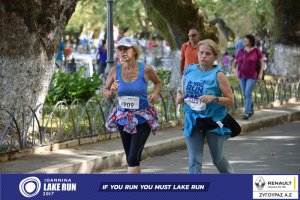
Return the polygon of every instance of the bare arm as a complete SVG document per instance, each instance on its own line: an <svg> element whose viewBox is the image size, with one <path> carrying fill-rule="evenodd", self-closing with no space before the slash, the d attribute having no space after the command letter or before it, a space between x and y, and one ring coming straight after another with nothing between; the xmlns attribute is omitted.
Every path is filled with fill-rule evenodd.
<svg viewBox="0 0 300 200"><path fill-rule="evenodd" d="M176 98L176 103L178 104L182 104L184 101L185 91L184 87L185 89L185 79L183 76L181 80L181 85L180 89L179 93L180 91L179 95L178 92Z"/></svg>
<svg viewBox="0 0 300 200"><path fill-rule="evenodd" d="M184 71L184 67L185 59L183 58L181 58L180 63L180 71L182 77Z"/></svg>
<svg viewBox="0 0 300 200"><path fill-rule="evenodd" d="M217 77L218 77L219 87L222 92L223 96L224 97L219 97L219 99L218 103L226 106L230 106L234 104L234 97L229 80L227 78L223 72L218 72Z"/></svg>
<svg viewBox="0 0 300 200"><path fill-rule="evenodd" d="M237 65L237 60L235 58L232 63L232 68L235 69L236 69Z"/></svg>
<svg viewBox="0 0 300 200"><path fill-rule="evenodd" d="M110 99L115 96L116 90L118 89L117 85L116 80L116 68L115 66L110 70L106 83L106 85L105 85L103 90L104 96L106 99ZM114 84L115 82L116 84Z"/></svg>
<svg viewBox="0 0 300 200"><path fill-rule="evenodd" d="M181 48L181 53L180 57L181 55L180 60L180 71L182 77L184 73L185 58L184 54L186 47L184 43Z"/></svg>
<svg viewBox="0 0 300 200"><path fill-rule="evenodd" d="M160 79L155 71L152 66L146 64L145 67L145 76L146 81L150 80L154 84L154 88L153 92L149 97L149 101L152 102L156 101L158 99L160 91L161 91L162 83Z"/></svg>
<svg viewBox="0 0 300 200"><path fill-rule="evenodd" d="M258 75L258 79L261 80L262 80L263 75L264 63L263 59L261 59L263 58L259 59L260 65L260 70Z"/></svg>
<svg viewBox="0 0 300 200"><path fill-rule="evenodd" d="M218 97L218 103L222 105L229 106L233 105L234 101L234 97L231 88L230 83L227 78L223 72L218 72L217 76L219 84L219 87L223 95L222 97ZM204 96L200 96L199 98L201 102L208 103L213 102L213 100L217 97L214 95L202 95Z"/></svg>

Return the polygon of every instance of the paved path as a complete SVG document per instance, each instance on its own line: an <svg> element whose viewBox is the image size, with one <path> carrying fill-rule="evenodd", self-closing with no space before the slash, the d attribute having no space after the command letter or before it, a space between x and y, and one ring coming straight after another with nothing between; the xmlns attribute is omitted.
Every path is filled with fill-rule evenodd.
<svg viewBox="0 0 300 200"><path fill-rule="evenodd" d="M300 120L280 125L250 132L245 135L239 136L226 142L224 149L225 154L234 168L236 173L264 174L267 173L288 174L292 173L296 174L300 174L300 158L299 154L300 150ZM188 154L187 150L181 150L161 156L156 156L148 158L142 162L142 173L188 173L187 162L188 164ZM217 169L213 166L207 144L204 148L204 158L203 173L218 173ZM122 167L104 171L99 173L126 173L127 167Z"/></svg>
<svg viewBox="0 0 300 200"><path fill-rule="evenodd" d="M38 155L26 157L16 160L0 162L0 173L93 173L115 167L119 167L126 164L125 159L124 152L122 147L121 140L117 138L70 148L57 150L51 152L43 155ZM241 119L241 116L235 116L242 127L242 135L247 133L252 130L259 130L260 128L272 126L288 121L300 120L300 102L282 107L267 109L263 109L256 111L254 116L249 120L246 121ZM144 158L161 155L184 149L186 147L184 138L180 127L175 127L158 131L155 136L151 135L148 140L143 153ZM251 140L245 140L245 151L258 151L254 154L258 156L266 156L265 152L259 152L256 148L256 143L259 143L259 138L254 140L250 143ZM232 161L237 165L241 165L240 160L243 160L244 153L241 157L232 157L232 153L236 150L233 150L228 152L231 161ZM240 141L233 140L228 142L226 149L232 142L233 146L237 146L241 145ZM269 151L278 153L277 149L274 148L274 150L270 149ZM187 154L183 153L182 157L187 159ZM183 161L177 164L179 165L187 162ZM238 137L237 140L240 140L245 137ZM166 160L166 167L170 161ZM186 165L185 164L181 166L185 169ZM295 127L295 130L299 130L299 127ZM277 158L275 155L270 158ZM247 168L246 170L240 172L247 172ZM246 159L244 164L248 162ZM260 133L262 130L256 132ZM288 143L288 145L293 143ZM149 168L153 169L154 167Z"/></svg>

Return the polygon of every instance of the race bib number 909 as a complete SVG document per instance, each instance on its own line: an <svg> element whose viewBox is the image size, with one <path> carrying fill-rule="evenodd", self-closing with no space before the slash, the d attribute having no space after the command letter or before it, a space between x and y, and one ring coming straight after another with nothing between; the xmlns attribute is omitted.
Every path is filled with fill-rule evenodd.
<svg viewBox="0 0 300 200"><path fill-rule="evenodd" d="M139 97L129 96L122 96L118 98L119 106L123 108L124 109L139 109Z"/></svg>

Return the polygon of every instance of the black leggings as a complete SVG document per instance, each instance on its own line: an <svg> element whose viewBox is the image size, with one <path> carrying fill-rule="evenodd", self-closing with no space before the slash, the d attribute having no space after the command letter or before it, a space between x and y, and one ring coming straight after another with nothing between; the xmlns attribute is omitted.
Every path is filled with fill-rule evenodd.
<svg viewBox="0 0 300 200"><path fill-rule="evenodd" d="M140 164L142 151L150 133L151 129L147 122L137 125L137 133L133 134L130 134L124 131L123 130L124 126L120 125L118 125L118 129L120 133L127 160L128 166L132 167L141 165Z"/></svg>

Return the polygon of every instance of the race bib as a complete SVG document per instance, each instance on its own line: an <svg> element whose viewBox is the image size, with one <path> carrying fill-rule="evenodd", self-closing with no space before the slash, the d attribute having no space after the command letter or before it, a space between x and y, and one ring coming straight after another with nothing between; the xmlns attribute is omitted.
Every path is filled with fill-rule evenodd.
<svg viewBox="0 0 300 200"><path fill-rule="evenodd" d="M206 104L201 102L199 99L191 98L187 97L189 98L185 98L184 100L186 104L190 106L192 110L197 111L201 111L206 109Z"/></svg>
<svg viewBox="0 0 300 200"><path fill-rule="evenodd" d="M139 97L129 96L120 96L122 97L118 97L119 106L123 108L124 109L139 109Z"/></svg>

